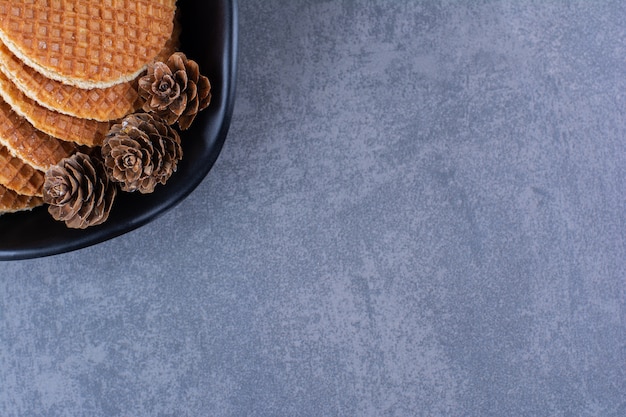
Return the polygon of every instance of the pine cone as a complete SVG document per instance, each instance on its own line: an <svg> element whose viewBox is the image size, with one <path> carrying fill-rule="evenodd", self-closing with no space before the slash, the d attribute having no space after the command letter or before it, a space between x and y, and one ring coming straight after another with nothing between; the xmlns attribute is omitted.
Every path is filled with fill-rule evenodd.
<svg viewBox="0 0 626 417"><path fill-rule="evenodd" d="M138 86L138 93L145 101L143 105L143 111L154 113L165 120L171 126L177 122L181 130L186 130L192 123L198 112L202 110L208 106L211 98L211 86L207 77L200 75L198 65L195 61L187 59L184 53L178 52L170 56L166 63L157 62L148 66L147 74L139 79Z"/></svg>
<svg viewBox="0 0 626 417"><path fill-rule="evenodd" d="M145 194L153 192L157 183L165 184L177 167L178 162L182 157L182 150L178 133L158 117L145 113L137 113L130 115L123 119L122 123L113 125L103 143L101 150L106 170L111 180L120 183L121 189L128 192L138 191Z"/></svg>
<svg viewBox="0 0 626 417"><path fill-rule="evenodd" d="M49 204L48 210L54 219L64 221L68 227L83 229L89 226L101 224L108 218L117 190L114 184L109 181L101 161L79 152L49 168L45 174L45 182L43 188L44 202Z"/></svg>

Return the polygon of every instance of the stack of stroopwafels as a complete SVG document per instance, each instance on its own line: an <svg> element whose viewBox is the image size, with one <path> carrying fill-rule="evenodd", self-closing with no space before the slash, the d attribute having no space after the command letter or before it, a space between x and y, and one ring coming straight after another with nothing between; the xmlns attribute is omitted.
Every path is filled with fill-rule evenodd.
<svg viewBox="0 0 626 417"><path fill-rule="evenodd" d="M141 105L137 90L137 80L151 61L165 59L176 47L177 33L174 29L176 0L0 0L0 213L31 209L42 204L43 173L52 165L73 154L81 147L99 146L110 127L115 121L138 109Z"/></svg>

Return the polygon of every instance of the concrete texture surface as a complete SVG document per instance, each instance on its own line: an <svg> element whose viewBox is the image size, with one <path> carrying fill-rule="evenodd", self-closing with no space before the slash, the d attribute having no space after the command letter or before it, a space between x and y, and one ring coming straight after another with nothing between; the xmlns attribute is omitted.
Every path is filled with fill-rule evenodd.
<svg viewBox="0 0 626 417"><path fill-rule="evenodd" d="M444 1L341 0L319 1L240 0L240 72L237 104L229 137L218 162L201 186L175 210L129 235L77 252L38 260L0 263L0 416L625 416L626 404L626 4L622 1Z"/></svg>

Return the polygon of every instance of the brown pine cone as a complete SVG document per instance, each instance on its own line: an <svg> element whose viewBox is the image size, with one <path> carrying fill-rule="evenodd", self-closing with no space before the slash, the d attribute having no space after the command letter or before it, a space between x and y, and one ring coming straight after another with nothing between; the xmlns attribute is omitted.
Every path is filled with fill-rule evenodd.
<svg viewBox="0 0 626 417"><path fill-rule="evenodd" d="M68 227L83 229L89 226L101 224L108 218L117 190L116 186L109 181L101 161L79 152L49 168L45 174L45 180L43 188L43 194L44 202L49 204L48 210L54 219L64 221Z"/></svg>
<svg viewBox="0 0 626 417"><path fill-rule="evenodd" d="M121 189L128 192L138 191L145 194L153 192L157 183L165 184L177 167L178 162L182 157L182 151L179 134L160 118L146 113L136 113L128 116L123 119L122 123L113 125L103 143L101 150L106 170L111 180L120 183Z"/></svg>
<svg viewBox="0 0 626 417"><path fill-rule="evenodd" d="M184 53L178 52L170 56L166 63L156 62L148 66L147 74L139 79L138 86L138 93L144 99L143 110L147 112L155 113L171 125L177 122L181 130L186 130L192 123L198 112L202 110L208 106L211 98L211 86L207 77L200 75L198 66L195 61L187 59Z"/></svg>

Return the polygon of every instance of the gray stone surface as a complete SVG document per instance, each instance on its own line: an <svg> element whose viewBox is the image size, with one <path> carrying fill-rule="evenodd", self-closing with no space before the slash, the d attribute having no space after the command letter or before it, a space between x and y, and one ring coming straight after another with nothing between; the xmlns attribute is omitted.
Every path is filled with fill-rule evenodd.
<svg viewBox="0 0 626 417"><path fill-rule="evenodd" d="M240 72L237 104L229 137L218 162L201 186L178 208L149 225L120 238L73 253L37 260L1 263L0 286L0 416L625 416L626 412L626 9L624 1L533 2L529 1L493 2L240 0Z"/></svg>

